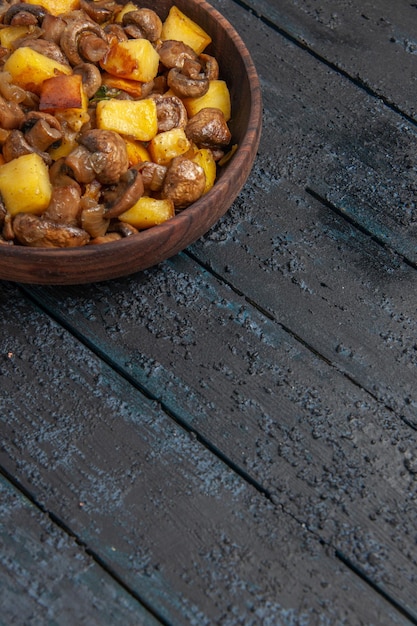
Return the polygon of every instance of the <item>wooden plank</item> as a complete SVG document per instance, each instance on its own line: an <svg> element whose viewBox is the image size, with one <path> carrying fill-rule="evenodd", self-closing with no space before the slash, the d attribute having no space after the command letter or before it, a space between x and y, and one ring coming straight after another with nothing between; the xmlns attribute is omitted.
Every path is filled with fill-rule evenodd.
<svg viewBox="0 0 417 626"><path fill-rule="evenodd" d="M0 462L44 509L55 516L137 595L147 600L169 624L241 624L256 626L260 623L289 624L293 623L406 625L411 622L345 566L313 534L233 472L160 410L62 329L36 309L31 309L12 287L2 284L0 288L2 383L1 411L3 420ZM128 294L123 290L118 294L123 302ZM90 308L90 320L98 311Z"/></svg>
<svg viewBox="0 0 417 626"><path fill-rule="evenodd" d="M417 548L409 538L415 523L413 459L417 436L398 416L306 348L278 326L183 255L157 269L124 280L93 286L61 288L31 288L30 293L60 320L137 385L159 401L180 420L276 498L276 503L340 552L387 593L417 618L414 594Z"/></svg>
<svg viewBox="0 0 417 626"><path fill-rule="evenodd" d="M377 0L365 0L335 3L330 0L322 0L313 3L309 0L282 0L278 3L273 0L247 0L246 5L252 7L256 14L274 25L279 29L341 71L349 75L351 79L379 96L390 105L396 107L417 121L417 112L414 83L417 70L417 43L415 27L417 16L416 4L405 0ZM221 2L222 8L226 9L226 2Z"/></svg>
<svg viewBox="0 0 417 626"><path fill-rule="evenodd" d="M7 626L33 624L58 624L62 626L80 624L91 626L136 624L140 626L156 626L161 623L156 619L103 569L70 537L32 504L4 478L0 476L0 624Z"/></svg>
<svg viewBox="0 0 417 626"><path fill-rule="evenodd" d="M417 323L414 292L417 287L417 272L394 253L381 246L308 194L284 183L277 183L272 191L263 199L261 209L262 221L255 217L256 209L243 201L219 226L192 247L193 254L203 263L225 278L295 335L409 423L417 429L417 391L415 381ZM254 172L255 187L263 177L261 160Z"/></svg>
<svg viewBox="0 0 417 626"><path fill-rule="evenodd" d="M417 400L414 380L416 323L413 290L416 274L408 265L417 259L416 228L414 213L417 164L415 160L416 134L394 114L306 53L286 41L249 15L244 17L228 4L224 9L228 18L239 23L239 29L249 45L261 75L265 108L265 127L257 161L248 183L230 212L208 235L191 249L200 261L210 267L330 361L411 423L417 425ZM332 214L338 212L356 223L357 230ZM399 257L373 241L386 242L398 251ZM319 205L314 195L332 203L335 209ZM407 162L411 152L413 165L409 172ZM271 64L271 49L276 60Z"/></svg>
<svg viewBox="0 0 417 626"><path fill-rule="evenodd" d="M382 242L394 248L417 266L417 223L415 219L415 196L417 181L417 136L416 127L388 108L377 98L373 97L319 60L249 14L244 14L232 3L220 4L224 14L238 29L248 46L260 75L264 105L264 127L260 152L265 160L258 163L262 176L263 189L258 189L259 181L251 177L247 193L241 201L250 202L256 212L256 219L260 220L265 203L263 194L272 188L282 179L303 188L310 188Z"/></svg>

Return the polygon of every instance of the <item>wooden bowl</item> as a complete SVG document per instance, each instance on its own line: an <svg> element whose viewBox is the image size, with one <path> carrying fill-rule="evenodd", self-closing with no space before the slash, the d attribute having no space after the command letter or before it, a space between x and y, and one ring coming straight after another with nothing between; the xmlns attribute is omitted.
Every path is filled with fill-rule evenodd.
<svg viewBox="0 0 417 626"><path fill-rule="evenodd" d="M227 20L204 0L149 0L148 6L153 9L164 19L173 3L209 33L213 41L206 51L214 55L219 61L222 78L227 82L231 94L232 106L232 119L229 123L232 134L232 144L238 143L238 149L228 164L221 169L214 187L202 198L167 222L118 241L106 244L65 249L33 248L15 245L0 245L0 279L30 284L76 284L97 282L128 275L150 267L178 253L200 237L228 210L249 176L260 140L262 107L260 86L256 71L248 51L242 40Z"/></svg>

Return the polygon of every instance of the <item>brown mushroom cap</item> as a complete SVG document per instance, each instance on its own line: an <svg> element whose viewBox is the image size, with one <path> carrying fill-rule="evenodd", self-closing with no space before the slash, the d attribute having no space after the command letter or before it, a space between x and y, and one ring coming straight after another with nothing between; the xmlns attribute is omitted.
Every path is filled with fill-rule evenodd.
<svg viewBox="0 0 417 626"><path fill-rule="evenodd" d="M113 184L118 182L120 178L128 169L129 165L129 161L125 142L120 135L113 131L96 129L92 129L82 134L79 139L79 143L84 147L88 149L91 154L90 158L90 162L98 181L103 184Z"/></svg>
<svg viewBox="0 0 417 626"><path fill-rule="evenodd" d="M177 128L185 128L187 124L188 118L187 111L181 99L175 96L166 96L155 94L151 96L155 102L156 106L158 126L158 133L168 131Z"/></svg>
<svg viewBox="0 0 417 626"><path fill-rule="evenodd" d="M84 245L89 241L90 237L85 231L77 227L71 225L58 223L52 220L44 219L35 215L23 213L19 213L13 220L13 228L17 241L22 244L33 247L44 247L53 248L72 247Z"/></svg>
<svg viewBox="0 0 417 626"><path fill-rule="evenodd" d="M129 11L123 15L122 22L125 31L131 38L142 38L147 39L152 42L156 41L160 38L162 30L162 22L156 12L147 8L140 8L134 11Z"/></svg>
<svg viewBox="0 0 417 626"><path fill-rule="evenodd" d="M165 40L157 48L161 63L168 69L175 68L181 69L186 59L198 60L198 56L194 50L189 46L182 42L174 40Z"/></svg>
<svg viewBox="0 0 417 626"><path fill-rule="evenodd" d="M60 44L63 51L71 65L75 66L87 61L97 62L104 56L109 47L105 34L100 25L85 17L84 18L82 13L76 15L75 19L70 19L63 31L60 40Z"/></svg>
<svg viewBox="0 0 417 626"><path fill-rule="evenodd" d="M104 193L105 206L106 210L105 216L108 220L117 217L132 207L139 199L143 194L144 190L144 186L141 173L136 168L131 168L124 173L120 178L119 182L114 189Z"/></svg>
<svg viewBox="0 0 417 626"><path fill-rule="evenodd" d="M200 147L213 148L224 146L229 144L231 139L231 133L226 122L223 112L220 109L207 107L202 109L189 120L185 129L185 133L188 139Z"/></svg>
<svg viewBox="0 0 417 626"><path fill-rule="evenodd" d="M21 2L13 4L9 7L3 16L3 23L7 25L34 25L36 24L41 25L43 19L47 13L46 9L39 5Z"/></svg>
<svg viewBox="0 0 417 626"><path fill-rule="evenodd" d="M111 19L117 6L113 0L80 0L80 9L86 13L95 23L101 24L105 22L109 22Z"/></svg>
<svg viewBox="0 0 417 626"><path fill-rule="evenodd" d="M198 77L192 77L188 76L178 69L173 67L168 73L167 79L168 85L177 96L181 98L193 98L200 97L207 93L209 86L209 81L205 75L201 75Z"/></svg>
<svg viewBox="0 0 417 626"><path fill-rule="evenodd" d="M101 73L99 69L95 64L91 63L83 63L78 65L73 68L73 73L81 75L82 79L82 84L85 92L88 98L91 98L97 91L100 87L102 83L102 77Z"/></svg>
<svg viewBox="0 0 417 626"><path fill-rule="evenodd" d="M168 198L172 200L176 209L181 209L185 208L200 198L204 191L206 183L206 179L204 171L202 167L185 157L180 156L174 158L169 165L164 181L161 194L162 198Z"/></svg>

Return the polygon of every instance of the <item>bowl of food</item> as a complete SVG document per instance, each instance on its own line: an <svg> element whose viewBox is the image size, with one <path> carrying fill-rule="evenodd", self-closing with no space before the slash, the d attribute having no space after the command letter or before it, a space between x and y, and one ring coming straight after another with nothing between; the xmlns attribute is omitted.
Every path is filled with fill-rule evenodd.
<svg viewBox="0 0 417 626"><path fill-rule="evenodd" d="M141 271L177 254L208 231L228 210L250 174L260 140L262 111L261 92L256 70L245 44L229 22L205 0L130 0L126 2L103 0L42 0L38 3L16 3L1 11L0 50L3 54L0 82L0 279L33 284L79 284L108 280Z"/></svg>

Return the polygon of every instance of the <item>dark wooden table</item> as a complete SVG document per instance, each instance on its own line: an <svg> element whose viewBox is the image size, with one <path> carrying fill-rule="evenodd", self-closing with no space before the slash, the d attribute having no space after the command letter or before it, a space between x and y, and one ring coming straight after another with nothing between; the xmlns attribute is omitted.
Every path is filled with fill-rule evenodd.
<svg viewBox="0 0 417 626"><path fill-rule="evenodd" d="M0 283L1 482L0 619L1 625L116 625L385 626L417 624L417 327L416 304L417 280L417 4L409 0L216 0L213 4L230 20L247 44L259 73L264 97L264 132L252 175L227 215L203 238L177 257L129 278L80 287L40 287Z"/></svg>

